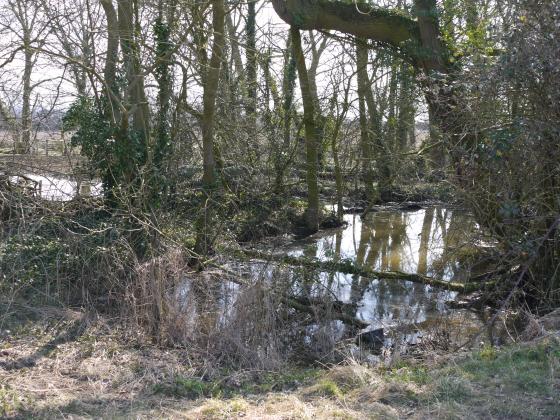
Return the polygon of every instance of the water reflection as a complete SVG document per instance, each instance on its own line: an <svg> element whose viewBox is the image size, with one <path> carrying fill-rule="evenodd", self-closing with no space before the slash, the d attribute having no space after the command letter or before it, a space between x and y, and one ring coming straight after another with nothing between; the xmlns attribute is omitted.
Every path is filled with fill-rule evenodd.
<svg viewBox="0 0 560 420"><path fill-rule="evenodd" d="M461 267L458 256L461 246L465 245L467 236L477 228L469 216L462 212L439 207L434 207L411 212L395 211L382 211L368 214L364 219L357 215L345 215L346 228L329 231L291 244L286 250L292 256L316 257L321 260L339 259L348 258L363 266L379 271L400 271L410 273L417 273L447 280L463 281L469 273L467 267Z"/></svg>
<svg viewBox="0 0 560 420"><path fill-rule="evenodd" d="M217 304L216 310L222 314L213 321L225 326L240 318L238 312L245 311L243 319L247 319L246 313L260 312L259 303L271 297L275 304L289 309L282 297L312 304L313 310L302 313L291 308L293 319L305 319L305 336L314 331L329 332L331 339L339 338L349 331L340 321L342 317L332 316L333 311L364 322L374 328L423 323L444 318L449 320L459 313L448 309L445 302L454 298L457 294L421 284L397 280L375 279L337 272L326 272L308 268L298 268L256 260L250 262L228 261L227 266L231 279L220 277L221 287L212 300ZM434 207L412 212L386 211L370 214L365 218L355 215L345 215L347 226L319 234L275 249L276 253L328 260L350 259L361 265L379 271L399 271L422 274L459 282L468 276L469 270L458 256L458 252L476 227L473 221L464 213L440 207ZM252 299L249 312L244 304L250 295L254 299L257 289L263 293L256 301ZM197 308L204 313L209 308ZM256 319L253 328L260 323ZM204 282L205 287L212 283ZM235 324L242 330L241 324Z"/></svg>
<svg viewBox="0 0 560 420"><path fill-rule="evenodd" d="M433 207L416 211L382 211L369 214L365 219L357 215L345 215L346 227L322 233L293 243L278 251L294 256L302 256L328 260L350 259L359 265L378 271L398 271L421 274L452 281L463 281L469 276L470 268L461 262L460 251L468 242L468 236L476 230L476 225L468 215L462 212L440 207ZM447 312L445 302L454 298L456 293L441 290L421 284L404 281L364 278L360 276L341 273L330 273L288 268L293 287L291 292L320 299L335 299L348 304L355 309L351 315L376 327L387 327L403 322L422 322Z"/></svg>

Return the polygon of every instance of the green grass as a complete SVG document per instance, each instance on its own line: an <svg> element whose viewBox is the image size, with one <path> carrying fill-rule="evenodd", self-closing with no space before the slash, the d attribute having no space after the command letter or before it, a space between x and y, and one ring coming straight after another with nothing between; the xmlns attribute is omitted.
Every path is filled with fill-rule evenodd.
<svg viewBox="0 0 560 420"><path fill-rule="evenodd" d="M435 380L435 388L433 393L430 397L430 399L440 401L464 402L474 395L473 394L469 381L460 376L449 376L441 376Z"/></svg>
<svg viewBox="0 0 560 420"><path fill-rule="evenodd" d="M344 394L340 387L333 380L326 378L322 379L313 386L309 388L308 392L305 393L310 396L321 396L328 397L341 398Z"/></svg>
<svg viewBox="0 0 560 420"><path fill-rule="evenodd" d="M294 389L305 383L318 377L320 372L319 369L296 369L283 372L273 372L261 373L256 377L250 376L239 381L234 385L226 381L204 381L197 378L190 377L176 376L170 380L164 381L155 385L153 390L155 394L193 399L205 397L222 398L230 398L239 395L264 394L264 393ZM224 377L229 376L224 373Z"/></svg>
<svg viewBox="0 0 560 420"><path fill-rule="evenodd" d="M320 369L310 368L299 369L287 370L283 372L268 372L261 375L259 377L256 381L247 381L242 383L240 387L242 393L247 394L258 394L275 391L280 391L294 389L305 383L315 379L319 377L322 371Z"/></svg>
<svg viewBox="0 0 560 420"><path fill-rule="evenodd" d="M465 359L456 363L430 373L429 391L425 395L424 401L427 407L437 405L448 409L448 415L442 416L446 418L456 416L461 417L494 416L508 418L560 418L560 345L558 341L552 339L539 344L519 345L498 349L487 346L473 353Z"/></svg>
<svg viewBox="0 0 560 420"><path fill-rule="evenodd" d="M538 344L533 347L521 347L510 349L505 349L501 351L496 350L492 353L485 349L475 353L472 357L461 365L461 371L473 380L482 383L492 383L499 381L502 387L512 392L517 391L533 394L542 394L550 391L554 381L553 365L560 357L560 346L556 343Z"/></svg>
<svg viewBox="0 0 560 420"><path fill-rule="evenodd" d="M154 393L161 394L168 396L181 397L185 397L190 399L194 399L211 396L219 391L214 385L213 383L203 381L196 378L189 378L180 376L176 376L169 383L159 383L154 386Z"/></svg>
<svg viewBox="0 0 560 420"><path fill-rule="evenodd" d="M424 385L428 383L430 379L427 368L423 366L409 364L405 361L401 361L394 367L386 371L384 375L385 379L392 380L402 382L410 382L419 385Z"/></svg>
<svg viewBox="0 0 560 420"><path fill-rule="evenodd" d="M442 366L429 368L421 363L402 361L390 369L366 372L358 370L336 368L332 370L308 369L296 369L280 373L260 373L257 377L251 376L234 386L219 382L205 382L197 379L176 377L169 383L157 385L157 391L170 396L193 398L211 397L218 400L250 395L261 395L278 391L295 391L300 388L305 401L315 401L321 398L350 401L357 395L369 395L381 403L405 411L414 408L422 416L430 418L551 418L560 418L560 344L558 340L551 339L538 344L524 344L501 348L485 347L471 353L465 357ZM375 377L383 381L375 384Z"/></svg>

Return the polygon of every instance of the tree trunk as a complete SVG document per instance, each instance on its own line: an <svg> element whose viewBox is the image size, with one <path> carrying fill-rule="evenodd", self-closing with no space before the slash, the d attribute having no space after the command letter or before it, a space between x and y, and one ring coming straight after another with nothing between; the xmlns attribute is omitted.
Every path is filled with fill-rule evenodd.
<svg viewBox="0 0 560 420"><path fill-rule="evenodd" d="M369 123L370 135L372 138L373 154L377 171L377 193L380 199L384 199L387 193L391 191L392 179L391 156L390 151L384 138L381 129L382 113L375 101L370 87L365 91L365 98L369 116Z"/></svg>
<svg viewBox="0 0 560 420"><path fill-rule="evenodd" d="M22 82L23 82L22 108L21 115L21 139L20 144L16 144L16 152L25 154L30 153L31 149L32 131L32 121L31 98L32 89L31 84L31 74L32 76L34 54L31 48L30 34L26 32L24 35L24 69Z"/></svg>
<svg viewBox="0 0 560 420"><path fill-rule="evenodd" d="M257 63L256 40L256 0L249 0L248 7L246 29L246 63L247 101L246 108L248 127L249 144L255 145L257 141L256 137L257 133L256 121L257 95Z"/></svg>
<svg viewBox="0 0 560 420"><path fill-rule="evenodd" d="M291 32L286 42L286 54L284 66L282 88L283 92L282 113L283 120L282 125L283 133L281 146L277 152L276 165L275 194L281 194L284 188L283 185L284 175L288 161L287 154L289 151L291 143L292 110L296 75L296 64L292 46L292 36Z"/></svg>
<svg viewBox="0 0 560 420"><path fill-rule="evenodd" d="M337 129L333 135L331 141L331 147L334 166L335 182L336 193L337 211L337 219L342 222L344 214L343 203L343 180L339 157L338 146L338 140L339 130Z"/></svg>
<svg viewBox="0 0 560 420"><path fill-rule="evenodd" d="M348 78L348 83L345 88L341 112L337 112L335 126L331 135L331 148L334 168L336 192L337 214L338 221L342 221L344 213L343 208L343 177L340 163L338 145L338 141L340 133L340 129L344 121L349 108L349 95L351 80L351 78ZM331 102L331 115L333 107L337 106L338 97L333 96Z"/></svg>
<svg viewBox="0 0 560 420"><path fill-rule="evenodd" d="M200 218L197 222L197 237L194 251L200 256L208 255L212 250L211 227L213 193L216 187L216 162L214 152L214 120L216 108L216 99L219 82L223 51L225 45L224 30L225 11L224 0L212 0L212 20L213 42L211 56L208 67L205 73L203 89L203 114L201 120L202 124L203 156L203 186L206 197Z"/></svg>
<svg viewBox="0 0 560 420"><path fill-rule="evenodd" d="M399 146L399 153L407 152L410 147L413 146L414 136L415 112L413 98L413 89L414 89L412 77L408 64L402 63L399 70L400 82L400 86L398 104L398 116L396 134Z"/></svg>
<svg viewBox="0 0 560 420"><path fill-rule="evenodd" d="M305 214L305 226L308 233L317 232L319 225L319 195L317 169L318 161L315 119L315 111L306 68L305 59L302 48L299 28L291 27L293 50L299 78L304 110L305 139L306 153L306 174L308 194L307 208Z"/></svg>
<svg viewBox="0 0 560 420"><path fill-rule="evenodd" d="M121 118L121 113L118 89L116 82L116 68L118 59L119 39L119 32L118 19L116 11L111 0L99 0L103 8L107 22L107 49L104 70L104 80L105 84L104 88L107 101L107 105L105 111L105 117L115 125L119 123Z"/></svg>
<svg viewBox="0 0 560 420"><path fill-rule="evenodd" d="M368 123L365 98L366 92L370 87L368 83L367 71L368 55L368 50L366 44L360 40L356 45L357 82L358 86L359 112L360 131L361 167L362 179L364 183L367 199L370 204L377 202L379 198L374 186L373 163L373 158L371 145L370 130Z"/></svg>
<svg viewBox="0 0 560 420"><path fill-rule="evenodd" d="M324 155L323 150L326 120L326 119L321 110L321 104L319 100L316 80L317 72L321 57L326 48L328 39L326 36L322 36L320 43L317 43L313 31L309 31L309 33L311 44L311 62L307 73L310 87L311 95L313 99L315 114L316 139L317 143L318 162L319 168L323 169L324 163Z"/></svg>
<svg viewBox="0 0 560 420"><path fill-rule="evenodd" d="M437 121L436 110L434 106L428 103L429 127L429 141L430 143L428 169L436 171L436 178L442 174L446 166L446 150L445 145L442 140L442 134L437 125Z"/></svg>
<svg viewBox="0 0 560 420"><path fill-rule="evenodd" d="M121 46L127 82L127 104L128 111L132 116L132 127L135 133L140 136L143 150L142 151L147 157L147 148L150 143L150 123L149 106L146 95L144 85L144 78L140 64L139 51L139 46L136 40L134 26L134 9L133 0L118 0L118 21Z"/></svg>
<svg viewBox="0 0 560 420"><path fill-rule="evenodd" d="M231 54L235 66L235 70L237 74L237 80L238 84L242 86L242 94L245 95L245 69L244 69L239 46L239 39L230 14L227 14L226 19L226 24L228 32L229 39L229 43L231 50Z"/></svg>
<svg viewBox="0 0 560 420"><path fill-rule="evenodd" d="M153 169L157 172L155 181L159 184L161 181L161 177L165 171L165 161L171 152L171 143L169 119L170 119L170 104L173 88L173 80L171 71L172 53L172 46L170 42L170 37L173 24L173 18L171 15L164 21L163 10L163 4L160 0L160 9L159 14L154 25L154 29L156 41L157 65L155 71L156 78L159 88L157 100L158 102L158 110L156 128L156 137L154 147Z"/></svg>

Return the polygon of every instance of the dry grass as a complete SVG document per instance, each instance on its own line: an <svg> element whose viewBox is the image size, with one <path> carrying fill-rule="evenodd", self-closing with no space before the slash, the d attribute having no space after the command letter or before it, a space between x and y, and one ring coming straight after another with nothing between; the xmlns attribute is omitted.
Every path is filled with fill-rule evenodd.
<svg viewBox="0 0 560 420"><path fill-rule="evenodd" d="M149 418L225 419L236 418L281 419L450 418L556 418L560 413L559 403L554 397L560 389L560 337L551 335L529 343L501 349L487 348L471 353L449 356L445 363L431 367L408 360L393 368L369 368L354 362L319 370L242 371L205 375L190 348L159 348L134 331L121 329L104 319L73 310L17 307L17 318L2 318L0 361L0 416L17 418Z"/></svg>
<svg viewBox="0 0 560 420"><path fill-rule="evenodd" d="M66 413L71 413L88 417L96 413L126 413L131 402L135 401L136 410L147 413L158 404L159 397L148 397L153 394L151 387L170 376L179 375L189 376L193 374L187 352L179 350L159 349L128 331L111 328L100 319L95 320L82 313L74 311L60 311L56 313L42 313L37 321L31 320L2 331L2 356L0 363L0 380L11 392L20 396L23 402L12 411L9 406L4 407L4 415L35 416L39 418L48 418Z"/></svg>

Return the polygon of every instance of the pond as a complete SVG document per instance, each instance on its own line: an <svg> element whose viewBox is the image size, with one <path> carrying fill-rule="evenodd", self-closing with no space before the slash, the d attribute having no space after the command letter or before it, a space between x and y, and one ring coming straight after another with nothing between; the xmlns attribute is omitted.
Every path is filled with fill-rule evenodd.
<svg viewBox="0 0 560 420"><path fill-rule="evenodd" d="M275 251L294 256L302 256L326 260L348 259L360 266L379 271L395 271L420 274L451 281L466 281L471 273L470 267L461 262L462 253L469 245L469 238L476 230L476 225L470 216L464 212L443 207L432 207L415 211L396 210L371 212L364 219L359 215L344 215L346 226L326 231L299 241L295 241ZM356 308L355 317L375 327L387 327L401 321L423 322L432 316L439 316L448 310L445 302L455 298L456 292L445 291L427 285L398 280L373 279L337 272L306 272L305 277L313 276L313 280L305 279L306 284L313 283L310 292L317 295L328 293L341 302L353 304Z"/></svg>
<svg viewBox="0 0 560 420"><path fill-rule="evenodd" d="M273 254L318 259L323 261L348 259L360 266L379 271L415 273L455 282L466 281L475 271L465 256L471 248L478 226L465 211L435 206L414 211L384 210L370 213L365 218L358 215L344 215L345 226L325 231L301 240L293 240L274 247L266 246L265 250ZM231 282L221 280L220 293L221 319L224 323L240 306L235 304L239 296L257 284L266 284L269 291L281 296L289 296L299 302L312 302L315 321L310 323L308 333L329 317L321 302L330 302L330 309L342 306L344 315L368 324L370 329L379 328L392 329L413 325L426 326L442 320L478 327L482 324L473 312L453 309L448 305L458 294L428 285L395 279L367 278L356 275L289 266L275 262L254 259L248 262L231 261L226 265L233 276ZM329 331L339 339L348 336L351 330L340 318L335 316ZM414 340L419 337L416 333L406 338ZM459 341L464 333L457 331Z"/></svg>
<svg viewBox="0 0 560 420"><path fill-rule="evenodd" d="M286 251L289 255L313 257L323 260L331 260L350 259L360 265L379 271L400 271L408 273L416 273L450 281L465 281L469 272L459 264L458 255L463 248L469 245L468 237L476 231L477 227L471 216L460 210L455 210L437 206L413 211L392 210L371 212L364 218L359 215L344 215L346 227L326 231L288 245Z"/></svg>
<svg viewBox="0 0 560 420"><path fill-rule="evenodd" d="M102 184L97 181L83 181L79 183L73 179L51 175L47 175L25 174L25 177L17 176L11 176L10 181L21 185L25 185L31 188L42 198L51 201L68 201L74 198L78 193L83 196L100 196L102 193Z"/></svg>

